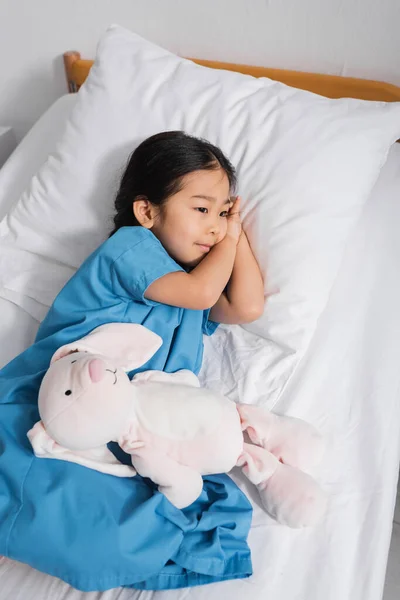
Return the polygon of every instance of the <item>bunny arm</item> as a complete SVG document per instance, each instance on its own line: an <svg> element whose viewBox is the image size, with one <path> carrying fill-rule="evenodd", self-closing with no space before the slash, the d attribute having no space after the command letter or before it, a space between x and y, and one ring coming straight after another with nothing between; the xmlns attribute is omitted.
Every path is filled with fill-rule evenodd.
<svg viewBox="0 0 400 600"><path fill-rule="evenodd" d="M187 385L196 387L200 387L200 382L196 375L190 370L183 369L172 373L168 373L163 371L153 370L144 371L135 375L131 380L133 384L146 382L173 383L181 385Z"/></svg>
<svg viewBox="0 0 400 600"><path fill-rule="evenodd" d="M305 471L311 470L321 462L325 446L322 436L312 425L298 418L276 415L264 407L244 404L239 404L238 409L242 424L242 430L247 432L252 442L264 448L273 454L284 463Z"/></svg>
<svg viewBox="0 0 400 600"><path fill-rule="evenodd" d="M120 441L120 445L123 450L131 455L134 467L141 476L149 478L158 486L159 491L165 495L171 503L179 509L182 509L190 505L198 498L202 491L203 485L203 481L201 475L193 469L179 463L164 453L160 452L156 447L140 442L129 443L129 441Z"/></svg>

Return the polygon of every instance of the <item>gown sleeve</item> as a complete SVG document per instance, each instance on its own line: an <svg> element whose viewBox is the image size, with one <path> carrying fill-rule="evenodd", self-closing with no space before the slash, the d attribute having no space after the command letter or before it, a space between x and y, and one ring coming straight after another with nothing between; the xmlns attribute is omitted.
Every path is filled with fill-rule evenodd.
<svg viewBox="0 0 400 600"><path fill-rule="evenodd" d="M111 270L112 283L115 294L126 299L139 301L152 306L159 304L149 299L144 296L146 290L154 281L169 273L174 272L185 271L168 254L156 237L148 231L149 235L141 236L139 240L126 249L114 260Z"/></svg>
<svg viewBox="0 0 400 600"><path fill-rule="evenodd" d="M211 310L211 308L203 311L203 317L202 330L204 335L210 336L214 333L217 328L219 324L219 323L212 321L209 319L209 315Z"/></svg>

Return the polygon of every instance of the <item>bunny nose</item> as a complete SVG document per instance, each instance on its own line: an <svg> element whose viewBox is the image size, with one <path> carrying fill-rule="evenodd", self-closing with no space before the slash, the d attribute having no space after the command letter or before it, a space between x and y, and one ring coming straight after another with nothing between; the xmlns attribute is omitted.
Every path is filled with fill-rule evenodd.
<svg viewBox="0 0 400 600"><path fill-rule="evenodd" d="M88 366L89 372L90 377L93 383L97 383L102 380L105 374L105 365L102 360L98 359L94 359L90 361Z"/></svg>

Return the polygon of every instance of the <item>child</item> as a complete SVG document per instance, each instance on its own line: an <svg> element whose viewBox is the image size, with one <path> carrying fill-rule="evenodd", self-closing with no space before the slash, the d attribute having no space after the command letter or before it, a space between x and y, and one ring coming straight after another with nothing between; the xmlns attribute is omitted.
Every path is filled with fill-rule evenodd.
<svg viewBox="0 0 400 600"><path fill-rule="evenodd" d="M164 343L158 352L141 370L155 369L171 372L184 368L199 373L203 352L202 333L212 334L218 323L246 323L261 316L264 300L262 276L241 226L239 214L239 199L230 200L236 181L234 168L220 150L208 142L188 135L180 131L159 133L147 139L134 151L125 170L116 199L115 227L110 237L85 262L57 297L38 333L38 339L68 328L69 336L78 324L80 338L82 321L87 332L104 323L112 321L141 323L162 337Z"/></svg>
<svg viewBox="0 0 400 600"><path fill-rule="evenodd" d="M171 372L186 368L198 374L203 354L202 333L212 334L218 322L241 323L258 318L263 308L263 286L259 269L240 225L239 200L230 201L235 184L235 171L218 147L180 132L166 132L147 139L133 153L124 174L116 200L115 228L111 235L84 263L60 292L39 329L35 343L0 371L0 553L62 578L82 590L100 590L126 585L147 589L176 588L250 576L251 561L246 539L252 515L249 501L229 477L222 475L204 477L204 491L195 504L181 513L137 475L131 479L112 477L60 460L36 459L25 435L38 419L37 404L39 385L56 349L82 337L106 322L139 322L163 337L162 347L140 370L156 369Z"/></svg>

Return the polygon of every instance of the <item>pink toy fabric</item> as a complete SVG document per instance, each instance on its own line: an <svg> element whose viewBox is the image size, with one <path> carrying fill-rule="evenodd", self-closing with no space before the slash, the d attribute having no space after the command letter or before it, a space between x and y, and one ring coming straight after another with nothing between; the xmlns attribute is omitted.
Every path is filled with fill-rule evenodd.
<svg viewBox="0 0 400 600"><path fill-rule="evenodd" d="M82 339L61 348L54 355L39 392L39 409L41 420L27 433L36 456L66 460L119 477L135 476L136 472L151 479L176 508L183 508L195 501L202 491L202 475L227 472L238 465L251 482L257 486L264 509L281 523L293 527L312 526L321 519L326 509L327 499L319 485L307 472L321 460L323 449L322 438L312 426L298 419L273 414L263 407L236 405L223 396L200 387L197 377L190 371L181 371L172 374L156 371L141 372L130 381L126 372L143 364L156 352L162 343L161 338L141 325L114 323L101 326ZM105 444L115 440L132 458L132 467L120 464ZM244 442L243 432L248 433L251 443Z"/></svg>

